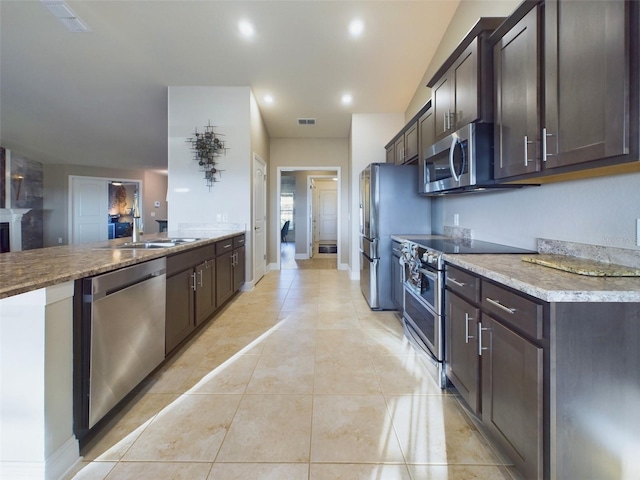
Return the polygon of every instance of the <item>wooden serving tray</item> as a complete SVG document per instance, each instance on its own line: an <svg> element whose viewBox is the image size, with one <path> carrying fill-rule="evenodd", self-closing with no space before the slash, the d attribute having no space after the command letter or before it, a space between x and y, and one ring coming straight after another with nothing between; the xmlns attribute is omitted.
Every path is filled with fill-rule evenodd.
<svg viewBox="0 0 640 480"><path fill-rule="evenodd" d="M544 254L539 254L534 256L523 256L521 260L528 262L576 274L588 276L607 277L640 277L640 270L632 267L614 264L606 263L564 255Z"/></svg>

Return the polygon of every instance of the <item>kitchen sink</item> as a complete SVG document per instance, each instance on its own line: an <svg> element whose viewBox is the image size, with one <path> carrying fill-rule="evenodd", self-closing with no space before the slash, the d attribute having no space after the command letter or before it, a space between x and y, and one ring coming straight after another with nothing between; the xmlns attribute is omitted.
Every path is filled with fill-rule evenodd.
<svg viewBox="0 0 640 480"><path fill-rule="evenodd" d="M164 238L162 239L153 239L142 242L127 242L117 245L111 245L101 248L118 249L144 249L167 248L193 242L200 240L199 238Z"/></svg>

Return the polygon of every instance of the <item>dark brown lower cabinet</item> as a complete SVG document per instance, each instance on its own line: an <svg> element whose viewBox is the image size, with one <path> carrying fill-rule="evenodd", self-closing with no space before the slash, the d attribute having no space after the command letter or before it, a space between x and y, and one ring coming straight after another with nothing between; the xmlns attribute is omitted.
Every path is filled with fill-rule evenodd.
<svg viewBox="0 0 640 480"><path fill-rule="evenodd" d="M234 249L234 253L233 276L233 285L234 292L239 290L245 282L245 258L246 248L243 243L242 246Z"/></svg>
<svg viewBox="0 0 640 480"><path fill-rule="evenodd" d="M195 267L195 280L196 284L195 297L195 322L197 327L213 314L217 306L216 299L216 279L215 275L216 267L216 258L206 260L201 264Z"/></svg>
<svg viewBox="0 0 640 480"><path fill-rule="evenodd" d="M216 296L218 305L221 305L232 296L234 292L233 277L233 251L230 251L216 258L216 287L217 285Z"/></svg>
<svg viewBox="0 0 640 480"><path fill-rule="evenodd" d="M544 412L544 371L544 303L447 264L446 285L445 335L446 340L445 367L446 374L470 409L482 422L490 435L526 479L544 479L544 437L545 433Z"/></svg>
<svg viewBox="0 0 640 480"><path fill-rule="evenodd" d="M170 352L186 338L195 328L194 320L193 269L188 269L167 278L166 285L166 313L165 336L165 355Z"/></svg>
<svg viewBox="0 0 640 480"><path fill-rule="evenodd" d="M527 479L543 478L543 349L488 315L482 314L481 360L482 372L482 420L494 438L507 453L520 473Z"/></svg>
<svg viewBox="0 0 640 480"><path fill-rule="evenodd" d="M165 346L165 354L169 353L185 340L197 327L207 321L223 303L229 299L240 287L244 280L244 265L245 259L244 234L167 257L167 288Z"/></svg>
<svg viewBox="0 0 640 480"><path fill-rule="evenodd" d="M480 317L480 310L448 290L447 295L446 313L447 321L445 326L446 348L447 352L446 375L476 415L480 415L480 358L478 354L478 329Z"/></svg>

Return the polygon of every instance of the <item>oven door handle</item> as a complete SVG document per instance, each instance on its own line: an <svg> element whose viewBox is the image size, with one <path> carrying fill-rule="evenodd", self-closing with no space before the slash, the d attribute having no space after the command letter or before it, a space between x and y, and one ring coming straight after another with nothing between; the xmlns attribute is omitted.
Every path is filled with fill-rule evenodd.
<svg viewBox="0 0 640 480"><path fill-rule="evenodd" d="M437 274L423 268L417 268L418 272L424 275L429 278L433 281L435 282L437 279Z"/></svg>

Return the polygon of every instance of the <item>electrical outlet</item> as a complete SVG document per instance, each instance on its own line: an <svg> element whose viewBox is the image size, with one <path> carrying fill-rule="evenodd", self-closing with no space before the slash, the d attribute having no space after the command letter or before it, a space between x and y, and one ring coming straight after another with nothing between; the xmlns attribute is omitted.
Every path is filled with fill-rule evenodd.
<svg viewBox="0 0 640 480"><path fill-rule="evenodd" d="M219 212L217 215L216 213L216 220L217 222L221 222L222 220L222 216Z"/></svg>
<svg viewBox="0 0 640 480"><path fill-rule="evenodd" d="M454 226L459 226L459 214L454 212L453 219Z"/></svg>
<svg viewBox="0 0 640 480"><path fill-rule="evenodd" d="M150 214L151 217L155 217L156 215L156 213L152 211Z"/></svg>
<svg viewBox="0 0 640 480"><path fill-rule="evenodd" d="M62 244L63 243L63 239L62 237L58 237L58 244Z"/></svg>

